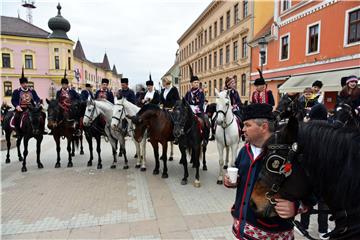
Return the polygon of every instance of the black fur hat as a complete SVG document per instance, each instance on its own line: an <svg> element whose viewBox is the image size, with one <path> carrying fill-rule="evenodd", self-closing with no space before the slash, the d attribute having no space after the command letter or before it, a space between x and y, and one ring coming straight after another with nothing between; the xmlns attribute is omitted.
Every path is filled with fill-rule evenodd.
<svg viewBox="0 0 360 240"><path fill-rule="evenodd" d="M121 78L121 83L127 83L128 85L128 78Z"/></svg>
<svg viewBox="0 0 360 240"><path fill-rule="evenodd" d="M312 87L317 86L317 87L322 88L323 84L321 81L317 80L313 82Z"/></svg>
<svg viewBox="0 0 360 240"><path fill-rule="evenodd" d="M251 104L245 107L244 111L244 115L243 120L244 121L251 119L256 119L263 118L271 120L275 119L272 111L272 106L268 104L263 104L257 103L255 104Z"/></svg>

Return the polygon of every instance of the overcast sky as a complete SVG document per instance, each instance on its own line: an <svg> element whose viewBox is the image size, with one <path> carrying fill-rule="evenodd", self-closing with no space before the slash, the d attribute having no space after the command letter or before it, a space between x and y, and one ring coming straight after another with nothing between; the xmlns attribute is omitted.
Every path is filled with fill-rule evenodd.
<svg viewBox="0 0 360 240"><path fill-rule="evenodd" d="M75 0L60 0L62 16L70 22L71 26L68 36L75 42L80 39L86 56L90 61L101 62L106 50L111 67L115 64L118 72L129 78L130 84L143 83L147 80L150 70L153 80L159 80L174 63L176 51L178 47L177 41L208 5L212 0L129 0L125 1L107 0ZM49 19L57 14L56 8L58 1L35 1L36 9L33 10L33 24L51 33L47 24ZM22 19L26 19L26 10L21 5L21 0L2 0L1 15L15 17L19 14Z"/></svg>

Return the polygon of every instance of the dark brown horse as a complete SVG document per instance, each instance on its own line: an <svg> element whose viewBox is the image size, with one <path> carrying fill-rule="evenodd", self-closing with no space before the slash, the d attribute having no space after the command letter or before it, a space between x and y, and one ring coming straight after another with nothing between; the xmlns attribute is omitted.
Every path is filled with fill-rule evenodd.
<svg viewBox="0 0 360 240"><path fill-rule="evenodd" d="M63 137L67 139L68 162L67 167L73 167L72 158L71 148L71 144L76 138L75 134L74 121L69 121L64 118L64 111L59 105L57 100L50 100L46 99L48 106L48 128L52 130L52 134L54 139L56 143L57 159L55 166L55 168L59 168L61 166L60 161L60 138Z"/></svg>
<svg viewBox="0 0 360 240"><path fill-rule="evenodd" d="M155 157L156 165L153 174L155 175L159 174L160 163L159 160L159 149L158 142L162 145L163 152L161 158L164 164L163 169L162 178L168 178L167 159L167 143L174 140L173 135L173 122L172 124L170 113L166 111L161 109L156 105L151 104L147 104L138 112L137 116L132 118L132 119L136 126L134 132L134 137L136 141L141 142L143 136L146 130L148 130L148 135L150 143L153 147Z"/></svg>

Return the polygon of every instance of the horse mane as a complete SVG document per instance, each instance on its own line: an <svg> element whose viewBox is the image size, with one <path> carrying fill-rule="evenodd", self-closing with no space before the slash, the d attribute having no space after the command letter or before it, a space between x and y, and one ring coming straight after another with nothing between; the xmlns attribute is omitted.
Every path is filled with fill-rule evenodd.
<svg viewBox="0 0 360 240"><path fill-rule="evenodd" d="M149 103L150 104L146 104L139 110L138 115L140 115L146 111L150 110L157 111L155 110L160 110L160 107L159 106L155 104Z"/></svg>
<svg viewBox="0 0 360 240"><path fill-rule="evenodd" d="M359 172L360 168L360 131L350 128L339 128L324 121L313 121L308 123L302 123L299 128L298 139L300 150L303 154L302 163L301 163L308 172L310 177L310 181L316 186L315 192L320 195L324 194L340 202L339 208L344 207L356 206L360 200L360 176ZM330 192L325 192L325 189L330 190Z"/></svg>

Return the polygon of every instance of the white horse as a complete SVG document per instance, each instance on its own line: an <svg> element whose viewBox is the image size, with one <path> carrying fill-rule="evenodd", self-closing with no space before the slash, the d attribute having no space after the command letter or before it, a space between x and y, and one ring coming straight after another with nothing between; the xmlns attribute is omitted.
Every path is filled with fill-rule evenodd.
<svg viewBox="0 0 360 240"><path fill-rule="evenodd" d="M93 121L101 114L104 118L106 122L105 128L105 132L106 136L112 147L113 157L113 162L111 166L111 168L116 168L117 158L116 152L117 148L117 144L118 140L112 135L110 126L111 122L114 104L106 100L92 100L92 99L87 102L87 105L83 121L84 126L90 126ZM128 169L128 162L126 158L125 157L125 162L124 169ZM120 148L124 147L120 141Z"/></svg>
<svg viewBox="0 0 360 240"><path fill-rule="evenodd" d="M215 139L216 139L219 156L219 162L220 168L217 183L222 184L223 183L224 169L227 169L227 166L233 166L235 160L237 155L239 144L241 137L241 133L239 129L238 123L236 119L236 115L232 112L232 108L227 89L219 93L217 89L215 89L216 98L216 113L217 117L216 122L216 126ZM226 148L228 156L228 148L231 147L232 157L230 160L226 156L226 161L224 166L224 162L223 153Z"/></svg>
<svg viewBox="0 0 360 240"><path fill-rule="evenodd" d="M134 142L136 147L136 155L138 156L136 166L136 168L141 168L141 171L146 171L146 131L145 135L140 143L135 140L133 135L134 131L134 125L128 117L133 117L137 114L140 109L139 107L123 98L116 102L113 108L113 112L111 124L111 128L113 135L119 139L119 140L125 138L126 134L122 129L122 123L123 119L127 119L129 124L128 131ZM126 155L126 152L123 153Z"/></svg>

